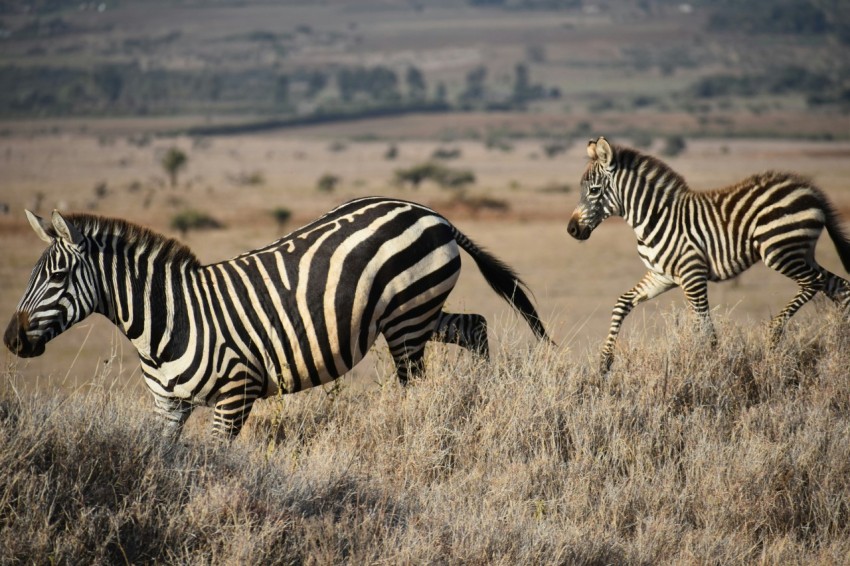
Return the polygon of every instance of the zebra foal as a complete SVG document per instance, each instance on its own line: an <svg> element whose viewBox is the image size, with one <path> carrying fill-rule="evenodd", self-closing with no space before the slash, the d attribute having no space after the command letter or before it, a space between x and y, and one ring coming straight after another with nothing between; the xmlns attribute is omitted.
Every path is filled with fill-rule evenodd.
<svg viewBox="0 0 850 566"><path fill-rule="evenodd" d="M411 202L371 196L343 204L312 223L267 246L219 263L203 265L185 245L128 222L85 214L63 215L55 211L50 222L26 211L32 228L48 245L32 272L29 283L3 337L7 347L21 358L42 355L47 342L92 313L102 314L118 326L137 348L146 384L153 394L158 414L164 417L175 437L196 405L214 406L214 433L229 439L238 434L256 399L282 393L291 393L329 382L346 373L364 357L379 335L385 337L402 383L412 374L423 373L424 344L429 340L451 342L485 356L488 352L485 318L477 314L451 314L442 309L460 274L459 248L470 254L491 287L523 316L539 339L549 338L515 271L476 245L435 211Z"/></svg>
<svg viewBox="0 0 850 566"><path fill-rule="evenodd" d="M603 373L608 371L613 361L615 345L623 320L635 306L677 286L681 286L690 305L715 340L707 298L707 282L734 278L760 259L770 268L794 280L799 286L798 292L771 322L771 334L774 341L778 340L788 319L820 290L834 302L850 317L850 285L848 281L826 270L814 260L815 246L824 226L832 239L845 269L850 272L850 240L842 231L838 214L821 191L806 179L790 173L768 172L755 175L726 188L705 192L691 191L684 179L661 161L630 148L612 145L601 137L588 143L587 151L590 161L582 177L580 201L568 223L568 234L579 240L586 240L602 221L611 216L621 216L636 232L638 253L649 271L633 288L620 296L613 310L609 333L603 347L600 368Z"/></svg>

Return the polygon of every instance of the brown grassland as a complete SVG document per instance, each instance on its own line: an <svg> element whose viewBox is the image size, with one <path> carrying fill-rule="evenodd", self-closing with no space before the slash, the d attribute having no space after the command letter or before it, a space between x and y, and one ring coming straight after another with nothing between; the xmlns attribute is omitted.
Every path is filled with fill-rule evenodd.
<svg viewBox="0 0 850 566"><path fill-rule="evenodd" d="M169 224L172 215L191 206L224 222L224 230L189 232L185 239L204 262L223 260L281 235L269 211L283 205L294 212L286 232L347 198L378 192L429 203L522 273L559 347L538 346L467 261L449 308L485 313L492 322L495 359L488 365L450 347L432 347L428 354L429 375L404 390L395 382L383 343L348 377L334 386L259 403L241 436L226 450L210 441L210 412L199 409L177 446L163 446L132 348L103 318L93 317L50 344L43 357L23 362L4 352L0 402L0 561L75 563L733 563L844 562L850 553L850 333L831 305L818 299L797 314L779 348L767 348L765 323L794 293L794 285L758 265L735 282L710 287L721 344L713 352L694 334L679 290L637 309L627 321L614 371L604 380L592 372L614 300L643 273L629 228L610 220L584 245L568 239L565 229L584 162L582 141L554 160L544 157L537 142L521 139L510 152L487 151L481 142L458 141L462 157L451 164L471 168L479 178L466 197L487 196L507 202L507 210L475 210L436 186L404 190L389 184L394 169L425 160L441 142L400 140L397 160L384 160L387 142L352 141L332 148L332 138L309 132L206 140L156 139L141 148L112 132L34 134L25 130L0 139L4 198L13 214L1 218L0 312L11 314L42 246L21 214L40 191L42 214L56 207L122 216L178 237ZM791 169L814 177L850 220L848 142L738 140L690 140L686 153L668 161L698 188L721 186L763 168ZM168 188L156 157L174 143L187 151L189 164L176 188ZM843 272L826 236L818 248L819 261L837 273ZM340 186L330 194L316 192L316 179L326 172L340 176ZM258 171L264 181L253 185L233 180ZM555 182L569 185L569 192L549 190Z"/></svg>
<svg viewBox="0 0 850 566"><path fill-rule="evenodd" d="M350 375L324 388L258 402L241 435L226 448L212 441L210 409L197 409L177 444L164 445L133 346L102 317L92 316L49 344L43 357L20 361L3 347L0 370L0 564L846 564L850 561L850 325L820 296L795 315L778 347L767 346L767 323L797 291L794 283L758 264L734 281L708 286L720 344L712 350L693 326L680 290L638 307L625 322L612 372L604 379L594 372L616 298L644 274L631 230L619 219L608 220L583 244L566 235L590 135L663 150L667 136L684 136L686 150L665 160L698 189L717 188L770 168L808 175L831 199L850 228L850 85L847 80L850 13L843 2L660 2L326 0L317 2L123 0L119 2L62 2L5 3L0 10L0 211L0 266L0 324L11 316L43 247L22 212L85 211L128 219L186 242L204 263L220 261L270 242L348 199L379 193L429 204L522 275L557 346L535 344L531 332L489 288L468 258L447 309L486 315L494 358L489 364L447 345L427 349L427 375L403 389L396 381L383 340ZM418 190L393 185L394 172L429 160L440 149L446 166L473 172L477 180L460 192L425 182ZM417 101L409 73L414 65L424 74L427 101L444 96L450 111L364 119L383 104ZM341 70L391 68L399 89L361 91L346 103ZM340 107L357 119L260 132L281 118L320 118ZM180 233L172 227L176 215L192 211L210 215L224 227ZM186 152L187 164L172 188L160 160L172 146ZM225 125L254 127L252 135L189 137L187 132ZM826 235L817 248L818 263L848 278ZM475 75L484 72L487 87L473 97ZM339 179L333 190L318 190L323 175ZM308 72L328 83L311 94ZM272 213L282 207L292 215L281 225Z"/></svg>

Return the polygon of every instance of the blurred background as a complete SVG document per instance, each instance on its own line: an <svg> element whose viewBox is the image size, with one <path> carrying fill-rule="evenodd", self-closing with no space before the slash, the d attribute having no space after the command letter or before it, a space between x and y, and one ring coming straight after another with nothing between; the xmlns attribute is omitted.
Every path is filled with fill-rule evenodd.
<svg viewBox="0 0 850 566"><path fill-rule="evenodd" d="M0 3L0 314L10 317L43 246L25 222L24 207L46 215L54 208L123 217L185 241L204 262L220 261L274 240L349 198L373 194L404 197L431 205L519 271L530 286L556 340L578 356L593 356L605 335L613 302L644 273L629 227L610 219L583 245L567 237L565 229L585 163L585 141L599 135L658 154L698 189L720 187L764 169L792 170L812 177L850 219L850 3L840 0L665 1L502 0L265 2L259 1L44 1ZM93 317L49 345L44 357L22 362L4 350L3 361L37 386L79 387L105 368L125 373L133 387L141 384L133 347L102 318ZM735 281L710 287L711 305L744 324L761 324L794 294L794 284L758 266ZM495 341L532 339L467 262L449 309L484 313L493 323ZM665 313L683 311L682 293L674 291L631 315L623 333L653 331ZM842 273L830 243L821 242L818 261ZM357 369L370 376L381 355ZM817 317L820 303L800 314Z"/></svg>

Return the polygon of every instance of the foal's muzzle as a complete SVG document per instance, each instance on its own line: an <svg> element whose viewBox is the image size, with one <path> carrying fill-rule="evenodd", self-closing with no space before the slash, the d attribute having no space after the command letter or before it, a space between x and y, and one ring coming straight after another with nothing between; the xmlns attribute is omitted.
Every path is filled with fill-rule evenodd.
<svg viewBox="0 0 850 566"><path fill-rule="evenodd" d="M576 239L581 240L588 240L593 229L590 225L583 225L578 221L576 217L570 218L567 228L567 232Z"/></svg>

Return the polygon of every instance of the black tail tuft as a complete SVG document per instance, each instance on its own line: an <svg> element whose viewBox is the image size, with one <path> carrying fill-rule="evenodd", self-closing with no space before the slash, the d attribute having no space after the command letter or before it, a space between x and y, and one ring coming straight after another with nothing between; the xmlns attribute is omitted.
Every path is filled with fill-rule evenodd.
<svg viewBox="0 0 850 566"><path fill-rule="evenodd" d="M453 234L457 244L472 257L485 279L492 289L514 307L525 319L536 336L540 339L552 343L534 306L525 291L529 288L519 277L514 270L502 261L478 246L453 226L452 227Z"/></svg>

